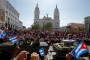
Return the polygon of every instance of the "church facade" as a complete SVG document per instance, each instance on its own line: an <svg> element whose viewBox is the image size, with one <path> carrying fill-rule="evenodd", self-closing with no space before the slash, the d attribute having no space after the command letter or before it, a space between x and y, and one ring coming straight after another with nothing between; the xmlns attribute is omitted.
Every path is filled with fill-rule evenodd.
<svg viewBox="0 0 90 60"><path fill-rule="evenodd" d="M38 3L35 8L34 15L34 24L40 24L38 25L42 26L47 23L50 22L52 23L53 28L58 29L60 25L59 14L59 9L57 8L57 4L55 9L54 12L54 19L53 19L50 17L48 17L48 13L46 17L45 15L42 19L38 18L40 17L40 11L38 5Z"/></svg>

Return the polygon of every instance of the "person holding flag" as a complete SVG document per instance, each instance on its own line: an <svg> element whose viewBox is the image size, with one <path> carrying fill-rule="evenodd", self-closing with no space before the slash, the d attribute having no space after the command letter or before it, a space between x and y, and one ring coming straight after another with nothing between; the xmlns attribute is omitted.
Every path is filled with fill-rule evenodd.
<svg viewBox="0 0 90 60"><path fill-rule="evenodd" d="M87 45L83 42L81 42L78 44L77 45L70 53L66 54L66 60L71 60L73 56L75 59L76 60L82 60L82 58L80 56L84 54L89 52Z"/></svg>

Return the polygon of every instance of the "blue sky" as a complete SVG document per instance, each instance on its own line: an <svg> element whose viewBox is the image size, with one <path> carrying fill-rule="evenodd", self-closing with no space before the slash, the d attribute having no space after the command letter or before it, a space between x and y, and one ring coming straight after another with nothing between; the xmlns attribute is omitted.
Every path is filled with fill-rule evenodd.
<svg viewBox="0 0 90 60"><path fill-rule="evenodd" d="M33 22L34 17L34 13L35 7L37 3L37 1L40 9L40 18L44 18L42 17L48 13L50 17L54 18L53 17L54 10L56 6L56 4L57 4L60 14L60 26L64 26L68 24L69 23L74 23L72 22L79 23L84 23L84 17L89 16L90 16L90 0L9 0L11 3L16 9L20 14L20 20L22 21L24 26L29 27L33 24L34 20Z"/></svg>

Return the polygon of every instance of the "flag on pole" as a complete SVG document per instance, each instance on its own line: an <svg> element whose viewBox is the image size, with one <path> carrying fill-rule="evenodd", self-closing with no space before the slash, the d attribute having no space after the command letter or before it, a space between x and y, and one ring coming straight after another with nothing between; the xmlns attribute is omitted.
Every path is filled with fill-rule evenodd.
<svg viewBox="0 0 90 60"><path fill-rule="evenodd" d="M71 55L75 57L77 59L75 60L79 60L79 57L85 53L89 52L87 45L83 42L81 42L78 44L77 45L71 52Z"/></svg>

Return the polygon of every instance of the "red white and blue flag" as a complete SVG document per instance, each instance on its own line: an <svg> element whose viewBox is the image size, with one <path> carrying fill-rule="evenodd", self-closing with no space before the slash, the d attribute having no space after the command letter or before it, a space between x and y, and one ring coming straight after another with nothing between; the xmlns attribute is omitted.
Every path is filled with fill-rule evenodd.
<svg viewBox="0 0 90 60"><path fill-rule="evenodd" d="M79 60L79 57L84 54L88 52L89 52L87 45L83 42L81 42L78 44L77 45L71 52L71 55L75 57L77 59L75 60Z"/></svg>
<svg viewBox="0 0 90 60"><path fill-rule="evenodd" d="M4 30L0 29L0 38L2 38L2 39L6 36L6 32Z"/></svg>
<svg viewBox="0 0 90 60"><path fill-rule="evenodd" d="M39 52L41 56L45 56L45 52L43 47L39 49Z"/></svg>
<svg viewBox="0 0 90 60"><path fill-rule="evenodd" d="M14 43L18 43L18 36L16 35L14 36L12 36L8 38L9 41Z"/></svg>

